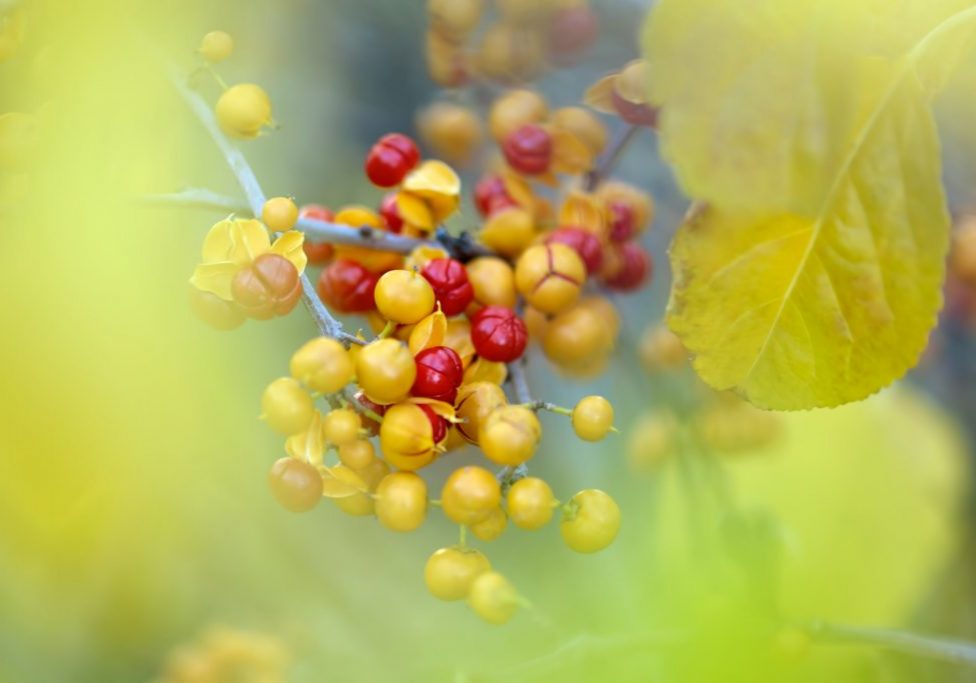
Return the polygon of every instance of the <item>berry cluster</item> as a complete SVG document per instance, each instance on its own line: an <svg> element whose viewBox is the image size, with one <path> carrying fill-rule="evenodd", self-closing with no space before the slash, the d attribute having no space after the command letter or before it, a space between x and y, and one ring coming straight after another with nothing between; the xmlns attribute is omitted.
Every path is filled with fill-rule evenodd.
<svg viewBox="0 0 976 683"><path fill-rule="evenodd" d="M949 256L946 301L946 310L949 315L970 325L976 322L976 213L965 213L957 219L953 235L952 244Z"/></svg>
<svg viewBox="0 0 976 683"><path fill-rule="evenodd" d="M596 40L599 27L598 19L585 0L566 2L549 0L453 0L428 0L428 29L426 39L426 52L428 71L433 81L446 88L456 88L476 79L491 81L504 84L522 83L536 79L549 66L564 66L570 64Z"/></svg>
<svg viewBox="0 0 976 683"><path fill-rule="evenodd" d="M614 407L602 396L587 396L570 409L531 398L522 370L530 342L563 374L588 377L601 371L617 343L620 319L607 293L634 291L650 279L651 259L635 240L652 220L653 202L646 192L607 177L620 148L608 149L608 129L596 115L581 107L552 108L536 91L522 88L500 94L482 120L472 109L441 103L428 108L418 121L431 148L454 160L472 158L487 129L500 152L475 185L472 199L482 221L478 230L455 237L442 226L460 211L463 183L447 162L425 156L412 138L400 133L387 134L370 146L363 163L364 176L381 191L374 206L350 205L333 210L319 203L300 206L285 196L266 200L256 218L229 218L214 225L204 241L200 261L191 278L193 309L219 330L287 314L303 299L322 332L292 354L288 375L270 382L261 397L261 419L283 438L286 455L273 463L268 478L272 495L287 510L306 513L327 498L349 515L372 516L392 531L409 532L420 527L433 507L461 528L461 543L435 551L423 572L430 593L446 601L466 598L477 614L492 623L506 622L525 601L466 538L493 541L511 524L525 530L541 529L557 516L566 546L584 554L602 550L614 540L620 525L620 509L607 493L588 488L561 502L544 479L529 475L526 464L537 455L543 434L539 411L565 415L581 441L599 441L614 430ZM256 85L223 86L214 116L225 134L244 140L260 134L272 123L270 102ZM496 2L503 30L537 32L554 18L578 28L589 10L581 4L555 11L550 2ZM480 2L430 2L433 36L454 41L470 35L481 16ZM435 497L421 471L431 463L469 444L479 448L485 465L456 465ZM221 32L212 32L198 48L207 72L232 53L233 40ZM332 313L362 316L372 333L347 333ZM304 273L309 266L321 269L311 280Z"/></svg>

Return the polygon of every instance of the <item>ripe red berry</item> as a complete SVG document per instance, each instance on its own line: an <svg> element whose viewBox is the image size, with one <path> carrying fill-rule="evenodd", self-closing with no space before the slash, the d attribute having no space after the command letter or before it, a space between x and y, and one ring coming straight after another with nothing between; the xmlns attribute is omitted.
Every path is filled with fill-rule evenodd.
<svg viewBox="0 0 976 683"><path fill-rule="evenodd" d="M517 202L510 196L502 178L497 175L487 175L477 182L474 191L474 199L477 210L482 216L487 217L496 211L506 208L517 206Z"/></svg>
<svg viewBox="0 0 976 683"><path fill-rule="evenodd" d="M424 412L430 422L432 429L432 439L434 444L439 444L446 438L448 428L447 421L439 415L428 405L419 405L420 409Z"/></svg>
<svg viewBox="0 0 976 683"><path fill-rule="evenodd" d="M549 33L549 51L559 64L566 64L570 62L572 57L590 47L597 38L599 30L599 22L593 10L585 6L578 7L566 7L555 12L552 18Z"/></svg>
<svg viewBox="0 0 976 683"><path fill-rule="evenodd" d="M526 326L513 310L502 306L487 306L474 315L471 321L471 338L477 354L486 360L505 363L517 360L524 352L528 336Z"/></svg>
<svg viewBox="0 0 976 683"><path fill-rule="evenodd" d="M397 192L392 192L385 195L382 200L378 211L384 220L389 231L393 233L400 233L403 227L403 220L400 214L397 204Z"/></svg>
<svg viewBox="0 0 976 683"><path fill-rule="evenodd" d="M416 166L420 159L420 153L415 143L408 137L402 134L395 133L383 136L378 142L374 144L367 155L364 168L367 176L372 183L380 187L393 187L399 184L407 174Z"/></svg>
<svg viewBox="0 0 976 683"><path fill-rule="evenodd" d="M547 171L550 165L552 154L552 142L549 133L539 125L533 124L525 124L507 136L502 146L504 155L509 165L515 170L528 175L538 175Z"/></svg>
<svg viewBox="0 0 976 683"><path fill-rule="evenodd" d="M608 278L605 283L609 288L622 291L632 291L638 289L650 276L652 269L652 263L651 256L644 249L634 242L628 242L620 246L619 256L621 263L620 269L612 278Z"/></svg>
<svg viewBox="0 0 976 683"><path fill-rule="evenodd" d="M335 261L322 271L319 278L317 289L323 301L338 312L345 313L368 312L374 309L374 291L378 277L358 263L347 259L340 259Z"/></svg>
<svg viewBox="0 0 976 683"><path fill-rule="evenodd" d="M421 272L423 276L430 284L434 291L436 300L441 306L441 311L447 316L453 316L462 313L474 298L474 290L469 280L465 266L459 261L448 258L440 258L432 260L425 264Z"/></svg>
<svg viewBox="0 0 976 683"><path fill-rule="evenodd" d="M586 265L587 273L592 274L599 271L603 258L603 249L599 239L595 234L581 228L571 227L563 227L552 232L545 239L545 244L556 243L562 243L574 249Z"/></svg>
<svg viewBox="0 0 976 683"><path fill-rule="evenodd" d="M301 283L298 272L294 265L282 256L270 252L261 255L248 267L238 272L232 282L232 293L234 300L245 314L253 318L262 320L287 314L294 308L301 296Z"/></svg>
<svg viewBox="0 0 976 683"><path fill-rule="evenodd" d="M459 355L451 348L444 346L436 346L423 350L415 356L417 374L411 392L414 396L430 398L454 404L458 388L463 380L463 366Z"/></svg>
<svg viewBox="0 0 976 683"><path fill-rule="evenodd" d="M323 242L316 243L312 242L306 237L303 243L303 249L310 263L314 265L324 265L333 255L334 249L331 244ZM305 218L327 222L332 222L334 218L334 214L331 210L324 206L316 204L309 204L300 208L299 214L299 218Z"/></svg>
<svg viewBox="0 0 976 683"><path fill-rule="evenodd" d="M636 213L633 206L627 203L620 201L611 201L608 206L611 217L609 236L610 240L614 242L625 242L633 237L636 231Z"/></svg>

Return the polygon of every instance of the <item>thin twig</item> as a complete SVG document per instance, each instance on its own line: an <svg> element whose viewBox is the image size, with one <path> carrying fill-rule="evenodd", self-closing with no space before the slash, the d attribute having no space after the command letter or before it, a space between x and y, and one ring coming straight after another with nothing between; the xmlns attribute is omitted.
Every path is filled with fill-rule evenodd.
<svg viewBox="0 0 976 683"><path fill-rule="evenodd" d="M242 153L228 139L220 129L209 105L196 93L189 88L179 70L172 66L170 73L174 85L219 148L238 181L253 215L260 215L266 200L265 196L255 175ZM301 280L303 302L311 314L321 334L351 343L362 343L360 340L344 332L341 324L328 310L321 301L309 278L303 274Z"/></svg>
<svg viewBox="0 0 976 683"><path fill-rule="evenodd" d="M596 168L587 175L585 185L587 191L593 191L612 174L615 167L623 153L642 128L631 124L614 142L601 159Z"/></svg>
<svg viewBox="0 0 976 683"><path fill-rule="evenodd" d="M250 206L244 200L219 194L210 190L198 188L188 188L179 192L164 194L149 194L141 197L141 201L149 204L211 210L234 213L251 214Z"/></svg>
<svg viewBox="0 0 976 683"><path fill-rule="evenodd" d="M520 403L528 404L533 402L522 361L519 360L508 364L509 377L511 381L513 390L516 400Z"/></svg>
<svg viewBox="0 0 976 683"><path fill-rule="evenodd" d="M976 666L976 644L963 641L920 635L902 631L848 626L818 622L813 622L806 628L812 637L822 641L857 643L874 646L883 649L969 666Z"/></svg>

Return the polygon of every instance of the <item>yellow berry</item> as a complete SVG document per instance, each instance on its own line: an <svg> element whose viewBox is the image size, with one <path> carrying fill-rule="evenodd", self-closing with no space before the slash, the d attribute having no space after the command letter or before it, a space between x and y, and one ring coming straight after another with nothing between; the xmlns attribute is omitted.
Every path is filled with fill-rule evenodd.
<svg viewBox="0 0 976 683"><path fill-rule="evenodd" d="M471 531L478 539L488 542L492 541L500 537L506 528L508 519L504 511L499 507L491 511L489 515L482 520L473 524L469 527Z"/></svg>
<svg viewBox="0 0 976 683"><path fill-rule="evenodd" d="M324 394L332 394L342 389L354 378L355 370L350 355L344 346L336 340L326 337L319 337L304 344L292 357L290 363L290 374L314 391Z"/></svg>
<svg viewBox="0 0 976 683"><path fill-rule="evenodd" d="M429 282L418 273L405 270L392 270L380 277L375 289L375 300L378 311L385 318L400 324L413 324L418 322L434 310L435 302L435 294Z"/></svg>
<svg viewBox="0 0 976 683"><path fill-rule="evenodd" d="M479 445L489 459L498 464L512 466L524 463L536 453L541 436L541 426L535 413L527 407L516 405L504 405L493 410L484 421L480 428L479 437Z"/></svg>
<svg viewBox="0 0 976 683"><path fill-rule="evenodd" d="M532 307L546 314L558 314L571 308L578 300L582 286L586 279L586 266L575 250L568 246L560 243L533 245L518 258L515 271L515 280L517 289Z"/></svg>
<svg viewBox="0 0 976 683"><path fill-rule="evenodd" d="M328 443L337 447L355 442L359 439L362 422L360 415L352 409L346 408L340 408L332 411L325 415L322 421L323 435Z"/></svg>
<svg viewBox="0 0 976 683"><path fill-rule="evenodd" d="M475 351L471 337L471 326L469 321L463 317L448 320L444 339L442 345L446 346L454 350L460 358L464 368L469 367L475 355Z"/></svg>
<svg viewBox="0 0 976 683"><path fill-rule="evenodd" d="M507 377L507 367L505 363L488 361L480 357L475 360L465 369L463 377L463 384L468 384L481 381L484 381L500 385L504 382Z"/></svg>
<svg viewBox="0 0 976 683"><path fill-rule="evenodd" d="M440 549L434 552L427 561L424 572L425 584L432 595L440 600L454 601L466 598L475 579L482 574L490 570L490 563L483 553L475 549L451 547Z"/></svg>
<svg viewBox="0 0 976 683"><path fill-rule="evenodd" d="M367 467L375 460L375 450L372 443L366 439L356 439L358 440L343 444L338 449L338 456L341 462L348 467L354 470L359 470Z"/></svg>
<svg viewBox="0 0 976 683"><path fill-rule="evenodd" d="M464 384L459 388L456 400L456 417L463 421L458 423L456 428L465 439L474 444L478 444L480 435L480 427L490 413L497 408L506 404L507 400L503 391L497 384L486 382L477 382L469 384Z"/></svg>
<svg viewBox="0 0 976 683"><path fill-rule="evenodd" d="M477 308L490 305L496 305L512 308L516 305L517 297L514 274L511 266L505 260L495 257L478 257L466 264L467 275L474 290L474 296L475 302L471 305Z"/></svg>
<svg viewBox="0 0 976 683"><path fill-rule="evenodd" d="M510 207L495 212L487 219L479 235L480 241L487 247L504 256L513 257L521 253L532 241L535 236L535 228L533 216L529 211L518 207Z"/></svg>
<svg viewBox="0 0 976 683"><path fill-rule="evenodd" d="M545 51L541 37L538 32L505 23L496 23L488 28L481 37L475 57L477 67L481 75L487 78L505 83L524 83L535 79L541 73L545 59Z"/></svg>
<svg viewBox="0 0 976 683"><path fill-rule="evenodd" d="M419 528L425 519L427 508L427 487L423 478L411 472L395 472L386 476L379 484L376 490L375 509L378 520L385 526L393 531L407 532Z"/></svg>
<svg viewBox="0 0 976 683"><path fill-rule="evenodd" d="M544 480L534 477L526 477L515 482L510 488L507 495L508 513L509 517L513 523L520 528L528 530L534 530L546 525L551 519L554 513L555 498L551 488Z"/></svg>
<svg viewBox="0 0 976 683"><path fill-rule="evenodd" d="M356 357L355 362L357 381L369 399L379 404L384 405L395 403L407 397L416 377L416 364L406 345L396 339L379 339L361 348Z"/></svg>
<svg viewBox="0 0 976 683"><path fill-rule="evenodd" d="M488 517L494 509L498 507L501 498L500 485L493 473L483 468L475 466L464 466L451 473L443 486L441 497L442 507L446 516L456 523L468 525L476 523Z"/></svg>
<svg viewBox="0 0 976 683"><path fill-rule="evenodd" d="M605 322L597 312L591 308L583 306L575 306L549 320L542 339L542 345L545 355L551 360L561 366L573 367L593 362L612 348L612 341Z"/></svg>
<svg viewBox="0 0 976 683"><path fill-rule="evenodd" d="M607 144L608 134L606 126L590 111L581 107L565 107L553 111L550 119L552 123L573 133L595 155L599 154Z"/></svg>
<svg viewBox="0 0 976 683"><path fill-rule="evenodd" d="M647 328L642 335L639 342L638 352L641 363L648 372L655 372L681 367L687 361L688 355L679 338L664 325L655 325Z"/></svg>
<svg viewBox="0 0 976 683"><path fill-rule="evenodd" d="M501 144L512 133L526 124L538 124L544 122L547 118L549 113L547 103L542 96L532 90L519 89L506 92L493 103L489 113L489 126L492 137Z"/></svg>
<svg viewBox="0 0 976 683"><path fill-rule="evenodd" d="M345 513L352 516L368 516L374 514L374 502L372 496L367 492L359 491L351 496L332 498L334 504ZM347 481L358 479L366 480L362 473L352 470L344 465L338 465L331 470L336 478Z"/></svg>
<svg viewBox="0 0 976 683"><path fill-rule="evenodd" d="M421 112L418 118L418 129L421 137L440 158L452 163L463 163L469 160L480 145L483 139L483 132L481 122L475 113L470 108L446 102L439 102L431 105Z"/></svg>
<svg viewBox="0 0 976 683"><path fill-rule="evenodd" d="M516 613L519 605L519 596L509 581L499 573L492 571L487 571L476 578L471 585L468 597L468 603L478 616L491 624L503 624L510 620Z"/></svg>
<svg viewBox="0 0 976 683"><path fill-rule="evenodd" d="M380 443L383 454L387 461L395 467L405 470L415 470L430 464L436 455L432 424L426 413L417 405L410 403L400 403L389 408L384 415L380 428Z"/></svg>
<svg viewBox="0 0 976 683"><path fill-rule="evenodd" d="M428 0L427 7L430 26L438 32L453 39L458 40L462 39L469 35L478 25L484 9L484 0Z"/></svg>
<svg viewBox="0 0 976 683"><path fill-rule="evenodd" d="M267 200L262 209L262 220L267 227L273 232L283 232L293 229L298 220L299 216L299 209L293 200L287 197L276 197Z"/></svg>
<svg viewBox="0 0 976 683"><path fill-rule="evenodd" d="M679 424L672 412L651 412L640 417L630 432L628 443L628 457L631 467L637 470L647 470L654 469L675 452L676 443Z"/></svg>
<svg viewBox="0 0 976 683"><path fill-rule="evenodd" d="M322 497L323 489L322 478L316 467L309 463L290 457L285 457L276 461L269 472L268 479L272 494L281 505L292 512L304 512L312 509L318 504Z"/></svg>
<svg viewBox="0 0 976 683"><path fill-rule="evenodd" d="M264 90L255 84L239 84L229 88L220 96L215 109L216 116L222 130L230 136L241 139L252 139L258 136L262 129L272 123L272 112L270 99Z"/></svg>
<svg viewBox="0 0 976 683"><path fill-rule="evenodd" d="M209 32L204 36L198 49L199 54L207 61L213 63L219 63L229 58L233 52L234 46L234 42L231 36L226 32L217 30Z"/></svg>
<svg viewBox="0 0 976 683"><path fill-rule="evenodd" d="M370 490L374 491L382 480L390 473L390 467L383 460L376 458L365 467L355 470L356 473L362 480L366 482Z"/></svg>
<svg viewBox="0 0 976 683"><path fill-rule="evenodd" d="M305 430L311 421L315 411L311 397L301 386L298 381L290 377L284 377L275 380L267 386L263 393L261 401L262 417L272 429L285 436L289 436Z"/></svg>
<svg viewBox="0 0 976 683"><path fill-rule="evenodd" d="M621 517L619 508L614 500L604 492L593 488L576 493L569 502L567 510L560 525L560 529L563 540L572 550L582 553L594 553L607 547L615 538L619 530Z"/></svg>
<svg viewBox="0 0 976 683"><path fill-rule="evenodd" d="M573 428L578 437L586 441L598 441L604 438L613 427L614 411L612 404L602 396L589 396L580 400L573 409L571 419Z"/></svg>

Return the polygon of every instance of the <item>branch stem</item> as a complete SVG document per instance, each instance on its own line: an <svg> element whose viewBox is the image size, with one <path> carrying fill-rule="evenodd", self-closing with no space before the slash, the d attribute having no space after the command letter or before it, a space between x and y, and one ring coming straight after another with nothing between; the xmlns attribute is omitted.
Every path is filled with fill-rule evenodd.
<svg viewBox="0 0 976 683"><path fill-rule="evenodd" d="M611 175L624 152L642 128L635 125L630 125L620 134L598 163L597 167L589 173L586 179L586 190L592 192Z"/></svg>
<svg viewBox="0 0 976 683"><path fill-rule="evenodd" d="M848 626L818 622L813 622L806 627L811 636L822 641L871 645L882 649L969 666L976 667L976 644L952 639L945 639L894 630Z"/></svg>

